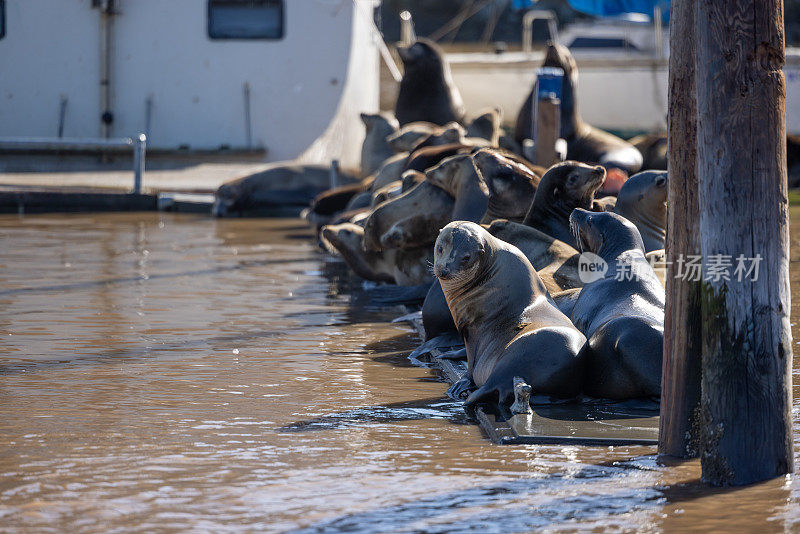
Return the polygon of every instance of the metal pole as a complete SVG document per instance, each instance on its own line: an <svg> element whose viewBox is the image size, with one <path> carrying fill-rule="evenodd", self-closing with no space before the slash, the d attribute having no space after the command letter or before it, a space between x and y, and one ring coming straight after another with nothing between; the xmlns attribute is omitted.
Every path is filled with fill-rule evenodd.
<svg viewBox="0 0 800 534"><path fill-rule="evenodd" d="M134 171L134 183L133 194L141 194L142 184L142 178L145 168L145 162L146 142L147 138L145 134L140 134L134 142L134 159L133 163Z"/></svg>
<svg viewBox="0 0 800 534"><path fill-rule="evenodd" d="M330 175L330 189L334 189L338 186L339 164L339 160L331 160Z"/></svg>
<svg viewBox="0 0 800 534"><path fill-rule="evenodd" d="M151 133L152 113L154 102L154 98L152 94L149 94L146 100L145 132L144 132L148 139L151 137Z"/></svg>
<svg viewBox="0 0 800 534"><path fill-rule="evenodd" d="M416 41L416 36L411 13L408 11L404 11L400 13L401 25L401 40L404 46L407 46Z"/></svg>
<svg viewBox="0 0 800 534"><path fill-rule="evenodd" d="M65 124L65 117L68 99L66 95L61 95L60 104L59 114L58 131L58 138L62 138L63 136Z"/></svg>
<svg viewBox="0 0 800 534"><path fill-rule="evenodd" d="M252 147L252 137L251 118L250 99L251 101L250 92L250 87L249 82L245 82L243 87L244 95L244 111L246 142L246 147L250 150Z"/></svg>
<svg viewBox="0 0 800 534"><path fill-rule="evenodd" d="M663 59L663 40L662 17L662 11L659 5L654 7L654 36L656 57L659 59Z"/></svg>
<svg viewBox="0 0 800 534"><path fill-rule="evenodd" d="M113 118L111 99L112 41L113 22L112 18L113 14L113 0L102 0L100 7L100 91L101 100L100 104L101 120L101 136L106 138L110 137Z"/></svg>

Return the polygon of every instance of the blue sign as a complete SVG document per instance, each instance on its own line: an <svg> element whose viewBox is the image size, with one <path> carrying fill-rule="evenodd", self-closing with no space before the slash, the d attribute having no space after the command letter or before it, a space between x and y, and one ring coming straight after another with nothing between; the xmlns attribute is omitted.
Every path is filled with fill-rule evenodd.
<svg viewBox="0 0 800 534"><path fill-rule="evenodd" d="M537 70L537 100L552 97L560 99L562 94L562 89L564 72L562 68L548 67L542 67Z"/></svg>

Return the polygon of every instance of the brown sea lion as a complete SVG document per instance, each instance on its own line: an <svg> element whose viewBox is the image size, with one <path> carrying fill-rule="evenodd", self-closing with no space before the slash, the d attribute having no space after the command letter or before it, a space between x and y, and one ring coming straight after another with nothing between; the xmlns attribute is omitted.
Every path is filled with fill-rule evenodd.
<svg viewBox="0 0 800 534"><path fill-rule="evenodd" d="M440 282L453 318L464 340L468 365L468 376L449 390L456 398L478 386L467 398L466 404L495 401L506 405L514 399L514 377L520 377L531 386L534 393L568 397L578 395L583 364L579 354L586 339L556 307L536 272L519 249L492 236L479 225L468 222L452 222L443 229L436 242L434 256L434 272Z"/></svg>
<svg viewBox="0 0 800 534"><path fill-rule="evenodd" d="M452 220L452 212L455 201L451 195L427 181L425 181L408 191L376 207L365 223L363 246L366 251L378 251L385 247L394 248L409 248L433 244L440 229Z"/></svg>
<svg viewBox="0 0 800 534"><path fill-rule="evenodd" d="M407 170L401 175L402 190L403 194L408 191L420 183L425 181L426 177L424 173L418 171L412 170Z"/></svg>
<svg viewBox="0 0 800 534"><path fill-rule="evenodd" d="M602 166L592 166L572 161L567 161L553 166L545 173L540 182L529 211L522 223L537 229L574 247L578 244L570 228L569 217L575 208L591 209L594 201L594 195L605 179L606 171Z"/></svg>
<svg viewBox="0 0 800 534"><path fill-rule="evenodd" d="M583 391L590 396L618 399L659 396L661 383L665 294L664 289L646 258L642 239L635 225L619 215L607 212L599 213L576 209L571 216L571 222L583 252L590 252L599 257L596 261L608 267L605 271L600 270L596 280L587 282L581 290L570 316L573 324L589 339L583 352L587 365Z"/></svg>
<svg viewBox="0 0 800 534"><path fill-rule="evenodd" d="M413 151L417 144L421 142L436 131L440 126L429 122L417 121L405 125L401 127L395 132L386 138L386 142L396 153Z"/></svg>
<svg viewBox="0 0 800 534"><path fill-rule="evenodd" d="M617 196L604 196L599 198L595 198L594 203L593 201L592 211L596 211L600 212L607 211L613 211L617 201Z"/></svg>
<svg viewBox="0 0 800 534"><path fill-rule="evenodd" d="M439 126L432 123L424 122L415 122L404 126L392 135L389 136L386 141L396 153L407 152L412 152L417 149L426 146L434 146L451 143L460 142L466 135L466 131L462 126L457 123L449 123L443 126Z"/></svg>
<svg viewBox="0 0 800 534"><path fill-rule="evenodd" d="M395 108L395 114L401 126L417 121L425 121L440 125L453 121L460 122L464 119L464 108L460 93L453 82L449 66L443 52L434 42L427 39L419 39L407 48L398 48L398 52L403 63L404 73L400 86Z"/></svg>
<svg viewBox="0 0 800 534"><path fill-rule="evenodd" d="M361 150L361 177L371 176L383 163L387 159L393 155L394 151L387 141L387 137L396 132L399 126L395 117L388 113L377 113L373 114L361 113L360 117L366 128L365 136Z"/></svg>
<svg viewBox="0 0 800 534"><path fill-rule="evenodd" d="M491 146L498 147L501 134L502 134L502 111L496 107L482 112L472 119L467 126L466 132L466 136L470 138L481 138L487 140Z"/></svg>
<svg viewBox="0 0 800 534"><path fill-rule="evenodd" d="M357 195L368 190L372 181L368 179L357 183L330 189L319 194L312 201L309 207L301 212L301 217L305 219L310 223L319 227L330 222L338 214L348 209L348 206L353 198Z"/></svg>
<svg viewBox="0 0 800 534"><path fill-rule="evenodd" d="M446 158L440 163L426 172L427 179L452 195L456 200L452 219L476 222L488 222L497 218L504 218L521 220L525 216L536 190L539 178L526 167L505 157L496 149L482 149L472 154L459 154Z"/></svg>
<svg viewBox="0 0 800 534"><path fill-rule="evenodd" d="M619 192L613 212L624 217L633 223L639 231L643 240L646 252L663 249L665 245L667 216L667 201L668 179L667 171L644 171L633 176L626 181Z"/></svg>
<svg viewBox="0 0 800 534"><path fill-rule="evenodd" d="M560 68L564 70L561 104L561 121L560 136L567 141L567 159L623 169L628 175L636 172L642 168L642 155L634 146L618 137L587 124L580 117L576 95L578 79L578 70L574 59L567 47L557 44L550 44L547 49L543 66ZM515 137L521 146L531 129L531 106L534 87L518 113Z"/></svg>
<svg viewBox="0 0 800 534"><path fill-rule="evenodd" d="M372 195L371 205L373 208L384 202L396 197L402 194L402 180L397 180L375 191Z"/></svg>
<svg viewBox="0 0 800 534"><path fill-rule="evenodd" d="M388 159L376 174L372 189L375 190L383 187L399 179L404 171L410 169L424 171L424 168L419 169L408 164L416 159L419 154L444 154L443 148L452 146L454 144L460 144L459 140L463 139L463 128L455 123L439 129L419 143L413 152L409 153L402 152Z"/></svg>
<svg viewBox="0 0 800 534"><path fill-rule="evenodd" d="M487 231L495 237L516 246L528 259L551 294L565 290L582 287L582 283L578 272L579 254L577 249L534 228L507 220L495 220L487 227Z"/></svg>
<svg viewBox="0 0 800 534"><path fill-rule="evenodd" d="M337 225L329 225L322 228L321 235L324 240L337 250L348 265L356 274L367 280L391 283L406 286L414 286L430 282L432 277L427 266L432 258L432 247L422 247L410 249L375 252L367 252L362 249L363 228L350 222Z"/></svg>
<svg viewBox="0 0 800 534"><path fill-rule="evenodd" d="M628 142L637 148L643 156L643 160L642 169L659 170L667 170L667 134L666 132L655 134L645 134L637 136L628 140Z"/></svg>
<svg viewBox="0 0 800 534"><path fill-rule="evenodd" d="M482 222L488 223L496 219L505 219L521 222L525 217L530 207L543 174L543 169L538 172L536 166L529 165L504 151L493 149L482 149L473 153L472 157L477 169L487 185L490 193L488 206Z"/></svg>
<svg viewBox="0 0 800 534"><path fill-rule="evenodd" d="M235 216L264 214L276 208L298 207L298 212L309 204L316 196L329 188L330 180L330 166L322 165L303 165L291 162L277 162L268 165L260 172L226 182L217 189L212 213L216 216ZM341 169L338 174L339 183L345 185L359 182L360 171Z"/></svg>

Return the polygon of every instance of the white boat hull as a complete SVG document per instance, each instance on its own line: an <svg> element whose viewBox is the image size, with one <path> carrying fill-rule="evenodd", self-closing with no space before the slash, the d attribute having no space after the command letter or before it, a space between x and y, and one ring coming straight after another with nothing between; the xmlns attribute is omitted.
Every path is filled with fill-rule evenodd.
<svg viewBox="0 0 800 534"><path fill-rule="evenodd" d="M591 124L608 130L634 132L643 131L665 131L667 124L668 60L626 55L611 56L594 52L576 56L579 71L578 100L582 117ZM517 113L535 80L535 72L543 60L543 52L529 54L512 52L503 54L448 54L453 78L461 93L469 114L474 114L485 107L501 107L507 124L513 124ZM787 89L787 129L789 133L800 134L800 49L789 49L785 70Z"/></svg>

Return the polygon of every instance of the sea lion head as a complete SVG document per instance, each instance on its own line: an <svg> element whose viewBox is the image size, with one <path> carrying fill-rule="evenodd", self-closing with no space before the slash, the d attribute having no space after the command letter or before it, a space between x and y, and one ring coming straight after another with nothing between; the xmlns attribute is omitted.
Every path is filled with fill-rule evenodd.
<svg viewBox="0 0 800 534"><path fill-rule="evenodd" d="M413 151L417 145L421 143L440 127L430 122L422 121L416 121L405 125L386 138L387 144L397 153Z"/></svg>
<svg viewBox="0 0 800 534"><path fill-rule="evenodd" d="M443 189L452 195L455 195L460 181L465 173L477 172L470 154L459 154L443 159L440 163L426 171L426 179L431 183Z"/></svg>
<svg viewBox="0 0 800 534"><path fill-rule="evenodd" d="M577 207L570 216L570 225L581 252L592 252L606 259L610 259L622 252L633 249L639 249L644 254L645 250L643 240L636 226L624 217L612 212L593 212Z"/></svg>
<svg viewBox="0 0 800 534"><path fill-rule="evenodd" d="M425 173L410 169L403 172L401 176L402 190L403 194L408 191L426 179Z"/></svg>
<svg viewBox="0 0 800 534"><path fill-rule="evenodd" d="M414 147L414 150L420 149L426 147L450 145L456 143L463 142L466 131L463 126L455 122L451 122L439 127Z"/></svg>
<svg viewBox="0 0 800 534"><path fill-rule="evenodd" d="M487 253L491 253L486 239L487 233L482 227L474 223L463 221L454 221L445 226L441 231L436 241L434 251L434 273L440 281L444 287L461 287L476 279L484 264Z"/></svg>
<svg viewBox="0 0 800 534"><path fill-rule="evenodd" d="M506 157L496 150L490 149L481 149L472 155L476 167L486 183L490 193L488 212L493 219L504 218L516 220L524 218L533 200L540 179L532 170L518 162Z"/></svg>
<svg viewBox="0 0 800 534"><path fill-rule="evenodd" d="M361 113L360 117L368 133L374 131L381 133L386 137L394 133L399 128L399 124L396 118L391 113Z"/></svg>
<svg viewBox="0 0 800 534"><path fill-rule="evenodd" d="M567 47L556 43L550 43L547 48L544 61L542 67L548 67L561 68L564 72L561 100L561 137L568 139L575 135L581 123L575 93L578 82L578 71L576 61Z"/></svg>
<svg viewBox="0 0 800 534"><path fill-rule="evenodd" d="M351 223L344 223L340 224L323 226L321 230L321 238L328 244L340 252L343 256L353 251L360 251L363 234L363 229L358 225Z"/></svg>
<svg viewBox="0 0 800 534"><path fill-rule="evenodd" d="M602 185L606 177L606 169L601 166L593 166L573 161L568 161L552 166L541 179L537 191L534 202L549 206L556 210L570 212L575 208L591 209L595 193Z"/></svg>
<svg viewBox="0 0 800 534"><path fill-rule="evenodd" d="M615 211L623 216L630 217L644 218L662 228L666 227L666 207L668 188L668 176L667 171L651 171L641 172L629 178L622 187L618 194Z"/></svg>
<svg viewBox="0 0 800 534"><path fill-rule="evenodd" d="M577 74L577 63L567 47L558 43L549 42L547 47L544 60L542 66L547 67L554 67L563 69L565 76L571 77Z"/></svg>
<svg viewBox="0 0 800 534"><path fill-rule="evenodd" d="M468 137L472 137L485 139L490 142L493 146L497 146L501 135L502 111L498 108L494 108L483 112L477 116L468 124L466 134Z"/></svg>
<svg viewBox="0 0 800 534"><path fill-rule="evenodd" d="M432 41L424 38L419 38L414 43L407 47L398 47L398 53L403 63L404 69L407 74L415 72L429 72L442 71L444 65L442 49Z"/></svg>

